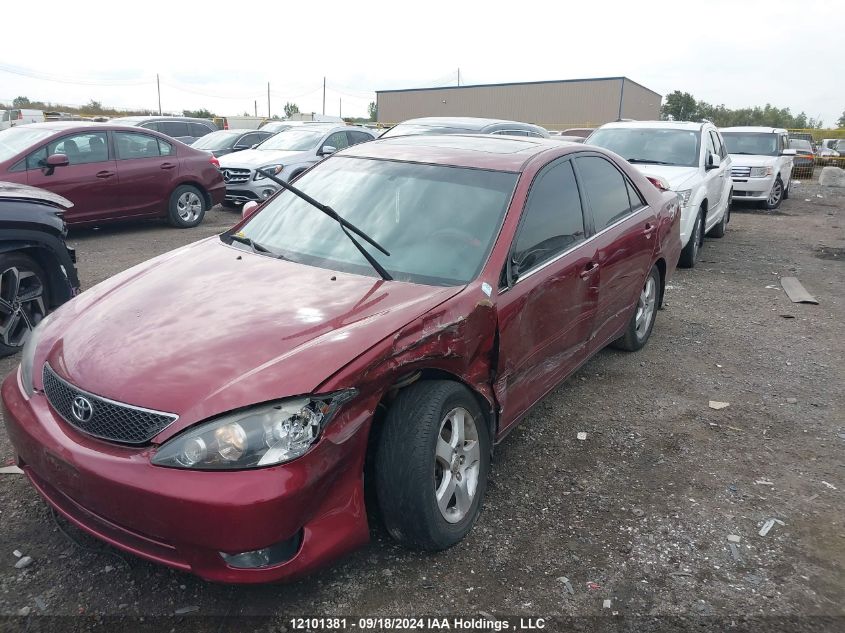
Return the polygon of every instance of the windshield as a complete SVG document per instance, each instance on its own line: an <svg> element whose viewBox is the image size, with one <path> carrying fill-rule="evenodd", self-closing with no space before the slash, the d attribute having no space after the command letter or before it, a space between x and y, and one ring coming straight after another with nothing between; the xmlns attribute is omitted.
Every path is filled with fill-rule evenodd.
<svg viewBox="0 0 845 633"><path fill-rule="evenodd" d="M210 133L202 137L193 143L192 147L200 149L214 150L227 149L231 147L235 142L235 140L241 136L243 132L237 131L233 132L227 131L219 131Z"/></svg>
<svg viewBox="0 0 845 633"><path fill-rule="evenodd" d="M595 131L588 139L587 143L611 150L631 162L674 166L697 167L699 163L699 132L692 130L664 129L653 128L603 128Z"/></svg>
<svg viewBox="0 0 845 633"><path fill-rule="evenodd" d="M265 150L300 151L305 151L315 148L324 134L324 130L314 130L288 129L277 134L269 138L259 145L258 149Z"/></svg>
<svg viewBox="0 0 845 633"><path fill-rule="evenodd" d="M806 150L812 153L812 147L809 141L804 140L800 139L789 139L789 147L793 149L800 150Z"/></svg>
<svg viewBox="0 0 845 633"><path fill-rule="evenodd" d="M382 134L380 138L385 138L397 136L414 135L453 134L469 134L478 133L478 130L474 130L454 127L434 126L430 126L414 124L399 124Z"/></svg>
<svg viewBox="0 0 845 633"><path fill-rule="evenodd" d="M729 154L760 155L771 156L775 156L779 155L779 142L778 135L771 133L724 132L722 134Z"/></svg>
<svg viewBox="0 0 845 633"><path fill-rule="evenodd" d="M332 207L339 215L365 232L392 253L388 257L369 245L363 245L395 280L434 285L459 285L467 283L478 274L494 242L519 174L474 169L346 157L334 157L321 163L296 181L296 186L319 201ZM375 275L372 267L346 236L337 222L291 192L285 191L276 196L241 229L241 234L273 252L300 263L354 274Z"/></svg>
<svg viewBox="0 0 845 633"><path fill-rule="evenodd" d="M279 132L294 127L289 124L285 123L277 122L271 122L263 125L259 128L263 131L270 132Z"/></svg>
<svg viewBox="0 0 845 633"><path fill-rule="evenodd" d="M41 141L53 135L56 131L47 129L36 129L26 126L20 126L7 129L0 132L0 161L5 161L22 152L32 147Z"/></svg>

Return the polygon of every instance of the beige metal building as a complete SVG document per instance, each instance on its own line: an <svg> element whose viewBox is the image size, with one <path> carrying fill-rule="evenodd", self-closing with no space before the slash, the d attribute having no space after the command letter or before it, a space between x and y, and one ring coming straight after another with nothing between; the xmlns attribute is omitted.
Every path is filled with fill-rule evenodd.
<svg viewBox="0 0 845 633"><path fill-rule="evenodd" d="M478 85L432 88L377 91L378 123L393 124L412 118L435 116L467 116L506 119L538 124L550 130L561 130L574 127L592 127L620 119L654 120L659 118L661 95L625 77Z"/></svg>

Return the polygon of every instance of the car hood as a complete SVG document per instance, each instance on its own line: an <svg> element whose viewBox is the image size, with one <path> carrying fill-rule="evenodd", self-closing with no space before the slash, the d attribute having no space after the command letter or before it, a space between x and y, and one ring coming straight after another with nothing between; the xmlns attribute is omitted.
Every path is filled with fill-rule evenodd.
<svg viewBox="0 0 845 633"><path fill-rule="evenodd" d="M36 354L37 368L44 358L59 375L85 391L120 402L180 415L180 420L165 431L167 437L197 421L233 409L288 396L310 393L350 361L427 311L460 292L462 287L434 287L343 273L271 258L228 245L213 237L153 259L92 288L58 310L46 326Z"/></svg>
<svg viewBox="0 0 845 633"><path fill-rule="evenodd" d="M760 155L730 154L731 162L731 167L744 167L767 166L772 166L776 164L778 157L772 156Z"/></svg>
<svg viewBox="0 0 845 633"><path fill-rule="evenodd" d="M310 152L304 151L293 151L271 150L250 149L228 155L220 161L221 168L230 167L241 167L254 168L277 163L289 162L310 154Z"/></svg>
<svg viewBox="0 0 845 633"><path fill-rule="evenodd" d="M687 167L646 164L636 164L634 166L645 175L650 175L659 176L666 180L673 191L680 191L692 187L699 176L699 168L695 167Z"/></svg>

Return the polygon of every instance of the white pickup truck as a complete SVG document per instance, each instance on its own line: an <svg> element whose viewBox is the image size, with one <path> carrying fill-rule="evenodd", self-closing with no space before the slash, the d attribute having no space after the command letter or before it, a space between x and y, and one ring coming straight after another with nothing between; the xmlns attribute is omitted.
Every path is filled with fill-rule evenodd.
<svg viewBox="0 0 845 633"><path fill-rule="evenodd" d="M724 128L720 129L732 161L731 176L733 184L733 199L740 201L753 201L768 209L776 209L789 195L793 162L796 150L788 148L789 139L787 130L779 128L750 126Z"/></svg>

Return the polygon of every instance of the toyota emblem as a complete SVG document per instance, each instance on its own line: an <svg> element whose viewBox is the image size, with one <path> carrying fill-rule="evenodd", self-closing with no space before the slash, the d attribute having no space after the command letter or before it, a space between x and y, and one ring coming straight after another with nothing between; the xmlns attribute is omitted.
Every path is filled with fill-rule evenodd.
<svg viewBox="0 0 845 633"><path fill-rule="evenodd" d="M90 421L93 415L94 410L91 401L80 395L75 397L72 403L72 416L79 422L84 423Z"/></svg>

